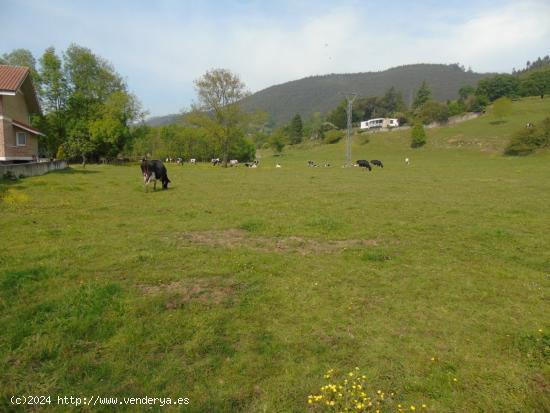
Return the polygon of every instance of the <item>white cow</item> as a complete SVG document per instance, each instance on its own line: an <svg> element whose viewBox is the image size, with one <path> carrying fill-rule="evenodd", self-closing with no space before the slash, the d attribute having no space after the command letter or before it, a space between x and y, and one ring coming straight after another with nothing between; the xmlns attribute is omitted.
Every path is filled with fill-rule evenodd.
<svg viewBox="0 0 550 413"><path fill-rule="evenodd" d="M190 161L191 164L196 164L196 159L195 158L191 158Z"/></svg>
<svg viewBox="0 0 550 413"><path fill-rule="evenodd" d="M239 162L237 161L239 160L230 160L229 163L230 166L237 166Z"/></svg>

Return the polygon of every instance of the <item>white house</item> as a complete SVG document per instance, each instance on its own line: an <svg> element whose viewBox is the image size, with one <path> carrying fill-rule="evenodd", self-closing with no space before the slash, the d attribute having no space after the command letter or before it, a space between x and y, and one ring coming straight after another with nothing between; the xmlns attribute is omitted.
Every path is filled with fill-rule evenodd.
<svg viewBox="0 0 550 413"><path fill-rule="evenodd" d="M399 125L398 119L392 118L376 118L365 121L360 122L360 129L370 129L381 128L388 127L386 128L398 127Z"/></svg>

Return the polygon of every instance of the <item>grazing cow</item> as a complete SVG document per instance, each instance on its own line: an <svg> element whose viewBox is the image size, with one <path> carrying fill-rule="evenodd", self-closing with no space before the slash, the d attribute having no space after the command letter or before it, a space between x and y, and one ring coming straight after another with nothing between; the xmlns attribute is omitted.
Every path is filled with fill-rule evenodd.
<svg viewBox="0 0 550 413"><path fill-rule="evenodd" d="M229 163L230 166L237 166L239 162L237 161L239 160L230 160Z"/></svg>
<svg viewBox="0 0 550 413"><path fill-rule="evenodd" d="M160 160L148 160L145 158L143 158L141 164L141 169L144 179L145 186L145 190L147 191L148 185L152 180L154 184L154 190L156 190L156 179L161 180L163 189L167 189L168 185L171 181L167 178L167 172L166 168Z"/></svg>
<svg viewBox="0 0 550 413"><path fill-rule="evenodd" d="M246 162L245 165L246 167L255 168L256 168L259 162L258 160L255 160L251 162Z"/></svg>
<svg viewBox="0 0 550 413"><path fill-rule="evenodd" d="M527 122L525 127L528 128L533 128L534 125L530 122Z"/></svg>
<svg viewBox="0 0 550 413"><path fill-rule="evenodd" d="M381 161L379 160L372 160L369 162L373 165L383 168L383 165Z"/></svg>
<svg viewBox="0 0 550 413"><path fill-rule="evenodd" d="M281 168L281 165L278 163L277 162L275 167L277 168Z"/></svg>
<svg viewBox="0 0 550 413"><path fill-rule="evenodd" d="M196 164L196 159L195 158L191 158L190 161L191 164Z"/></svg>
<svg viewBox="0 0 550 413"><path fill-rule="evenodd" d="M211 160L211 164L214 166L218 165L220 163L220 159L218 158L212 158Z"/></svg>
<svg viewBox="0 0 550 413"><path fill-rule="evenodd" d="M366 160L357 160L356 164L360 167L364 167L364 168L369 170L370 172L372 169L370 163Z"/></svg>
<svg viewBox="0 0 550 413"><path fill-rule="evenodd" d="M410 163L410 161L408 157L406 157L405 160L406 165L409 165Z"/></svg>
<svg viewBox="0 0 550 413"><path fill-rule="evenodd" d="M178 157L176 161L177 164L182 164L183 162L183 158L179 157Z"/></svg>

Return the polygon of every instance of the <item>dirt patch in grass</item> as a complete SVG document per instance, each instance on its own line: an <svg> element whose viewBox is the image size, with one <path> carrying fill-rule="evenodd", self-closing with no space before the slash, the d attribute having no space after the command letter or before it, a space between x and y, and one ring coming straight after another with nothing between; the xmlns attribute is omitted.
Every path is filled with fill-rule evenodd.
<svg viewBox="0 0 550 413"><path fill-rule="evenodd" d="M178 234L178 238L189 244L194 244L223 247L228 249L243 247L262 252L297 253L303 255L339 252L348 249L369 246L374 246L378 244L376 240L362 240L358 239L338 240L332 240L323 241L294 236L284 237L269 237L256 235L252 235L247 231L239 229L226 229L228 230L208 231L202 231Z"/></svg>
<svg viewBox="0 0 550 413"><path fill-rule="evenodd" d="M232 300L236 294L239 286L233 279L221 277L209 277L207 278L195 278L180 280L162 284L152 285L147 285L141 284L136 286L141 292L147 295L161 295L166 299L165 308L170 309L176 309L188 302L199 302L204 304L215 305L223 304Z"/></svg>

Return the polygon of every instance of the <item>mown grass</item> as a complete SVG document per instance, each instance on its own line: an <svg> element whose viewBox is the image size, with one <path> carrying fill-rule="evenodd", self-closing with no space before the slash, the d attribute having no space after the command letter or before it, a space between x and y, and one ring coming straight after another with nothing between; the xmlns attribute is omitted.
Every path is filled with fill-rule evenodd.
<svg viewBox="0 0 550 413"><path fill-rule="evenodd" d="M169 166L170 190L144 193L138 166L126 167L94 165L3 184L2 194L12 193L12 202L1 201L0 282L0 411L18 411L7 401L12 394L190 397L189 406L154 411L225 412L306 412L308 395L318 391L328 368L347 371L358 365L374 386L394 392L397 401L406 405L426 403L430 412L540 412L550 410L550 368L548 357L550 270L550 154L518 158L503 157L495 151L484 152L474 145L455 146L446 142L456 132L470 139L498 139L502 125L492 125L482 118L453 127L430 130L427 147L412 151L403 132L372 135L368 145L354 145L354 159L381 159L386 167L369 173L357 168L341 168L344 145L308 145L276 157L264 152L259 169L217 168L206 165ZM327 250L308 249L308 245L368 239L366 244ZM306 168L307 159L331 162L332 168ZM114 411L110 408L64 407L64 411ZM533 109L526 118L515 114L509 125L533 120ZM276 247L278 242L298 243L295 250ZM240 243L231 244L231 231L239 231ZM178 288L200 286L193 296ZM516 108L544 103L528 101L515 103ZM209 244L212 235L226 240ZM404 165L404 156L411 157L411 166ZM272 239L273 251L264 247ZM136 406L116 410L137 411Z"/></svg>

